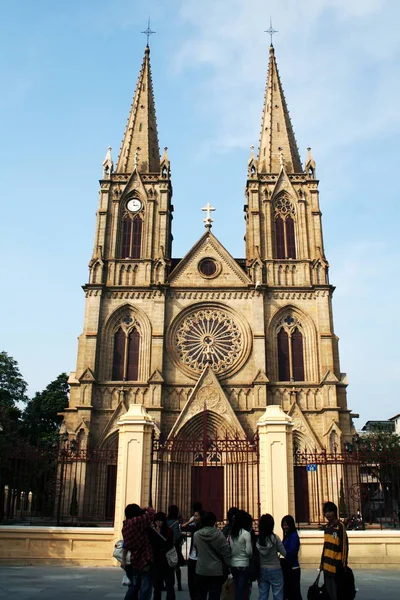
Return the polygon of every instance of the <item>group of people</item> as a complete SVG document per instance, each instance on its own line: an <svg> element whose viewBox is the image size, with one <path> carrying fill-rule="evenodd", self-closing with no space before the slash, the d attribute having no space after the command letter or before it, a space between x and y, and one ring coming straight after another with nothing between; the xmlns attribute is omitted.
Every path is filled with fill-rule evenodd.
<svg viewBox="0 0 400 600"><path fill-rule="evenodd" d="M187 563L190 600L219 600L224 586L230 574L233 581L235 600L249 600L253 581L258 581L259 600L268 600L271 589L273 600L302 600L300 585L301 572L298 557L301 542L292 515L287 515L281 520L282 540L274 531L274 518L269 514L262 515L258 523L258 535L254 532L251 514L234 507L230 508L227 515L228 521L222 530L216 527L216 517L214 513L202 510L201 502L195 502L190 520L181 523L178 506L169 506L168 514L157 512L151 507L142 509L134 503L126 507L123 528L124 553L121 565L125 570L130 583L124 600L150 600L154 589L154 600L161 600L161 593L165 588L167 600L175 600L175 575L177 579L178 590L182 590L180 565L184 564L182 545L186 535L190 534L190 549ZM323 506L327 522L320 568L324 571L325 588L330 600L338 600L337 578L341 567L347 565L347 538L344 526L338 519L336 505L329 501ZM168 560L168 554L174 547L179 557L178 565L172 566ZM131 555L127 561L127 552Z"/></svg>

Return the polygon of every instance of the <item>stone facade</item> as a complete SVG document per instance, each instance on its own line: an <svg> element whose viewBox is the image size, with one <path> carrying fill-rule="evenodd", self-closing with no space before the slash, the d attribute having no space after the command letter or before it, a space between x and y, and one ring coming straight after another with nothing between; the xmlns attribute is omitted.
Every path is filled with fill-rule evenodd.
<svg viewBox="0 0 400 600"><path fill-rule="evenodd" d="M225 428L252 438L267 405L279 405L293 420L294 442L299 449L319 450L339 447L354 434L346 398L347 377L340 371L338 345L333 323L332 300L333 288L328 279L328 264L324 251L316 169L310 150L304 168L302 167L276 64L274 50L271 45L259 154L252 150L248 164L245 204L246 226L245 258L235 260L211 232L211 221L206 221L206 231L182 259L172 258L172 189L167 148L160 159L148 46L145 53L117 166L114 172L110 149L106 156L100 188L93 256L89 264L89 283L84 286L86 301L83 332L80 336L76 372L70 374L71 395L62 430L80 438L81 447L107 445L115 440L119 421L131 404L143 404L163 436L175 435L200 408L186 406L194 390L209 411L218 413L217 430L225 423ZM294 331L299 336L304 372L301 380L294 375L294 350L288 360L289 375L285 381L280 378L278 332L294 346ZM126 377L128 345L126 341L122 380L115 377L116 333L128 341L133 331L138 338L135 378ZM209 369L209 389L205 392L202 378ZM280 219L282 235L275 222Z"/></svg>

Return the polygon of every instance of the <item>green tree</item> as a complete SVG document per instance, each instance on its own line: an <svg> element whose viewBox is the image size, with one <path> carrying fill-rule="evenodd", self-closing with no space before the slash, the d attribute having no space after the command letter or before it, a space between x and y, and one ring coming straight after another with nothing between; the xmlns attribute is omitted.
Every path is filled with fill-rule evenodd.
<svg viewBox="0 0 400 600"><path fill-rule="evenodd" d="M26 394L27 388L27 384L20 373L17 361L10 356L4 350L0 354L0 407L14 407L19 402L26 402L28 399Z"/></svg>
<svg viewBox="0 0 400 600"><path fill-rule="evenodd" d="M57 441L58 431L63 418L57 414L64 410L68 405L68 401L69 387L66 373L62 373L41 392L37 392L33 398L28 402L22 416L22 430L24 435L29 439L30 443L35 444L38 442L52 442Z"/></svg>

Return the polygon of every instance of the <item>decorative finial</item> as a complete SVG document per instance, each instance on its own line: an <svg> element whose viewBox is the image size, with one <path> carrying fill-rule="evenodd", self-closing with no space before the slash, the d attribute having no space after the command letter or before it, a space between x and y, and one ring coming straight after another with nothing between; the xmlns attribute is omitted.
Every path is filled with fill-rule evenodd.
<svg viewBox="0 0 400 600"><path fill-rule="evenodd" d="M150 16L148 19L148 24L147 29L141 32L142 33L146 35L147 39L147 47L149 47L149 39L152 34L156 33L156 32L151 30L150 25Z"/></svg>
<svg viewBox="0 0 400 600"><path fill-rule="evenodd" d="M109 177L113 171L114 165L112 160L111 151L112 150L111 146L109 146L104 160L102 164L103 168L103 179L105 179L109 178Z"/></svg>
<svg viewBox="0 0 400 600"><path fill-rule="evenodd" d="M270 25L269 29L264 32L268 33L270 36L270 43L272 47L273 45L273 35L276 33L278 33L278 30L274 30L272 26L272 19L270 16Z"/></svg>
<svg viewBox="0 0 400 600"><path fill-rule="evenodd" d="M209 230L212 227L213 219L211 219L210 214L211 212L215 211L215 208L211 206L209 202L207 202L206 206L201 209L203 211L207 213L206 219L202 219L205 224L205 228Z"/></svg>

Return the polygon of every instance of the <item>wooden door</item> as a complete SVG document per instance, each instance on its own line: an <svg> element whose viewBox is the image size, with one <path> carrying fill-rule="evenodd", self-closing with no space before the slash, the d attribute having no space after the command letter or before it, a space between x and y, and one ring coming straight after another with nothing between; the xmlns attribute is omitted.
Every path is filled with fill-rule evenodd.
<svg viewBox="0 0 400 600"><path fill-rule="evenodd" d="M295 502L296 521L302 523L309 523L309 500L308 481L307 466L295 466L294 469Z"/></svg>
<svg viewBox="0 0 400 600"><path fill-rule="evenodd" d="M192 502L197 501L201 501L204 510L213 512L219 521L223 520L224 516L224 468L221 466L200 466L192 466L191 490Z"/></svg>

